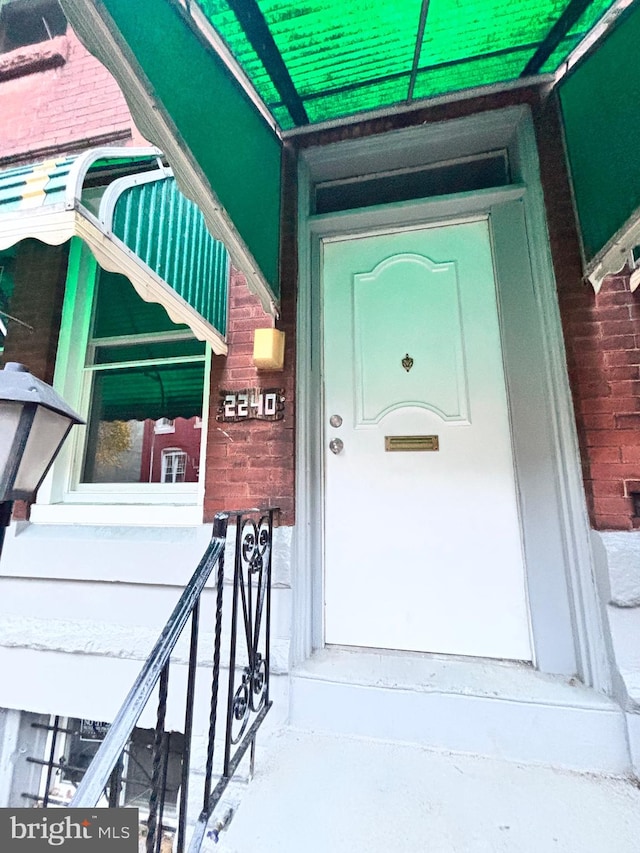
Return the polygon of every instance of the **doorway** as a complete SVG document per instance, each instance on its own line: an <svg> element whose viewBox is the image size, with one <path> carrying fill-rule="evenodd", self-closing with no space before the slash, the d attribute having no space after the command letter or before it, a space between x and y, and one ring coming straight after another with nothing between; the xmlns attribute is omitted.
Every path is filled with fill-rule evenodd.
<svg viewBox="0 0 640 853"><path fill-rule="evenodd" d="M326 643L531 661L526 583L489 229L487 217L455 224L439 223L358 237L324 241L322 255L324 352L325 542L325 637Z"/></svg>

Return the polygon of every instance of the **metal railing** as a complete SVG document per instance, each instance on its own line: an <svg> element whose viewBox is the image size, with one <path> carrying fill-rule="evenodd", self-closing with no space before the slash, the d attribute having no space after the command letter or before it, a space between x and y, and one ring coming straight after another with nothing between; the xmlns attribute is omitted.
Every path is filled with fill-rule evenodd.
<svg viewBox="0 0 640 853"><path fill-rule="evenodd" d="M255 509L216 514L211 542L108 731L69 805L73 807L93 807L105 796L110 808L121 804L125 749L135 726L158 685L155 735L153 741L152 773L146 819L146 853L159 853L163 836L169 736L166 726L171 656L189 621L190 627L184 718L184 739L174 852L179 853L186 851L187 811L191 771L191 746L194 733L194 706L196 699L196 674L203 667L198 661L198 641L202 613L201 598L206 582L215 570L215 614L210 689L208 693L208 728L201 810L195 824L188 850L197 853L204 838L208 822L244 755L249 749L252 774L257 732L272 703L269 697L269 654L272 544L275 509ZM218 711L223 702L221 679L222 662L225 541L229 524L235 524L235 555L231 605L225 728L223 744L217 741ZM213 755L223 748L222 767L215 770Z"/></svg>

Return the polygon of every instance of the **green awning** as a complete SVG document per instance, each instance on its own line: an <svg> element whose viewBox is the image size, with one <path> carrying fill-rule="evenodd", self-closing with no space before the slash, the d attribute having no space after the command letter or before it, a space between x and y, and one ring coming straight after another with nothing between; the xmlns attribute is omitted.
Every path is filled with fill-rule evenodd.
<svg viewBox="0 0 640 853"><path fill-rule="evenodd" d="M199 339L209 341L216 353L226 353L228 255L223 245L208 233L201 211L179 192L171 172L163 166L157 149L107 149L92 149L76 157L63 157L34 165L0 172L0 251L26 238L35 238L55 246L77 235L86 242L104 269L125 275L144 300L161 304L174 322L187 324Z"/></svg>
<svg viewBox="0 0 640 853"><path fill-rule="evenodd" d="M495 91L496 87L553 82L555 73L603 20L611 18L625 0L374 0L197 0L60 0L73 27L90 50L114 73L125 94L141 132L165 151L183 191L201 207L212 233L223 241L265 306L279 299L278 267L280 246L280 174L283 137L328 122L342 122L374 113L398 110L453 93Z"/></svg>
<svg viewBox="0 0 640 853"><path fill-rule="evenodd" d="M197 54L195 33L208 34L212 52L226 49L281 129L347 118L367 110L403 106L427 98L482 86L510 83L519 79L554 73L611 7L616 0L440 0L311 0L302 4L293 0L124 0L62 0L75 28L83 19L80 7L93 6L102 19L117 29L154 86L164 85L159 72L171 73L177 61L187 70L173 80L180 97L189 101L192 92L215 104L214 79L191 73L208 71L202 64L192 65ZM182 37L175 40L172 19L181 24ZM206 122L201 109L192 121Z"/></svg>
<svg viewBox="0 0 640 853"><path fill-rule="evenodd" d="M637 70L638 46L640 42L640 7L636 4L620 21L619 25L575 71L564 79L559 87L560 99L565 127L565 137L580 231L586 272L597 291L605 276L619 271L627 262L633 249L640 244L640 160L638 154L638 139L640 132L640 114L634 109L640 98L640 76ZM632 290L639 285L637 276L631 280Z"/></svg>

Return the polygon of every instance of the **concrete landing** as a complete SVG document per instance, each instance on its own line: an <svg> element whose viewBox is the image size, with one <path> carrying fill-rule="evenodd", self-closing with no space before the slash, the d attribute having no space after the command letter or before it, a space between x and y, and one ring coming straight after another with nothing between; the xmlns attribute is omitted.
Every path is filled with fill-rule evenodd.
<svg viewBox="0 0 640 853"><path fill-rule="evenodd" d="M574 680L539 673L529 666L478 659L457 659L418 654L332 648L321 650L291 673L289 724L296 729L352 737L360 737L413 744L424 747L528 763L538 763L580 771L622 775L631 770L624 715L618 703Z"/></svg>
<svg viewBox="0 0 640 853"><path fill-rule="evenodd" d="M640 789L626 779L583 774L468 755L445 753L409 745L310 733L287 729L276 735L258 752L255 776L228 828L220 834L218 844L209 838L202 849L208 853L434 853L637 853L640 848Z"/></svg>

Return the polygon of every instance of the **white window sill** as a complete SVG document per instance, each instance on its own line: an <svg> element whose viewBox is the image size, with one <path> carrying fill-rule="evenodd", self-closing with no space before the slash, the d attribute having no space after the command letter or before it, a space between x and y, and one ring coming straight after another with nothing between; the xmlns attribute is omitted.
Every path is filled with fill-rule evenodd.
<svg viewBox="0 0 640 853"><path fill-rule="evenodd" d="M49 524L75 524L178 527L184 526L203 525L203 509L201 504L146 504L75 503L35 504L31 507L30 521L34 523Z"/></svg>

